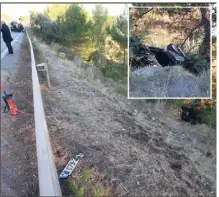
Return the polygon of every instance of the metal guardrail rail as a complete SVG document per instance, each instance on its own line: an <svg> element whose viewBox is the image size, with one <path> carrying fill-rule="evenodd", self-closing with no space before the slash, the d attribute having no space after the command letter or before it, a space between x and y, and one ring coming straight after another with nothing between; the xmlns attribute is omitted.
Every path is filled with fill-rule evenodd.
<svg viewBox="0 0 219 197"><path fill-rule="evenodd" d="M35 125L36 145L37 153L38 173L40 196L62 196L59 182L55 165L54 160L53 154L49 138L49 136L45 114L42 99L38 76L36 68L35 58L34 55L32 43L28 33L26 29L26 31L27 37L30 45L31 57L32 77L33 91L34 111Z"/></svg>

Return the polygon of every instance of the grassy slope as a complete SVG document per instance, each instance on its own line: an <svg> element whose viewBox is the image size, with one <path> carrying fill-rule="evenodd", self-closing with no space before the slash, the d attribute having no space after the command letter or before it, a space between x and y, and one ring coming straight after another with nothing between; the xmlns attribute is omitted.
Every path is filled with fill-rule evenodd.
<svg viewBox="0 0 219 197"><path fill-rule="evenodd" d="M52 51L46 45L39 44L40 49L44 54L44 58L48 60L50 67L52 88L48 90L44 84L42 88L49 128L53 139L59 139L60 146L54 146L54 152L58 169L62 169L68 160L68 155L71 156L81 150L85 151L86 155L85 159L81 161L74 173L74 177L81 177L84 169L88 169L89 173L89 185L84 184L80 185L80 178L74 178L79 186L79 189L73 184L73 193L81 192L82 188L87 191L95 183L100 184L99 188L104 188L104 195L116 194L119 195L156 195L160 194L185 195L197 195L201 193L204 195L210 195L214 193L215 187L215 130L203 125L194 126L180 121L166 110L163 102L148 103L142 100L135 101L129 101L125 99L121 103L121 99L112 94L114 86L107 88L105 84L93 86L92 81L96 81L96 84L101 84L98 80L100 76L92 78L90 72L88 77L86 68L79 67L73 62L57 57L57 53ZM183 168L179 171L175 170L172 167L174 160L181 162ZM206 156L206 151L210 151L213 157Z"/></svg>

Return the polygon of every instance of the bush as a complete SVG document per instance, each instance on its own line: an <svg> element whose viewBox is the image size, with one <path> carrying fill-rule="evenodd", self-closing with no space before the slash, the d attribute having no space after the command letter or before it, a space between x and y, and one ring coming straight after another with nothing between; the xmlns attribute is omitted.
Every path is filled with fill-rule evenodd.
<svg viewBox="0 0 219 197"><path fill-rule="evenodd" d="M75 196L79 197L83 197L85 193L85 189L84 186L80 186L75 182L77 181L72 181L69 186L70 190L72 191Z"/></svg>
<svg viewBox="0 0 219 197"><path fill-rule="evenodd" d="M208 70L210 70L210 64L203 56L196 54L194 55L192 55L189 60L186 60L185 63L184 67L192 72L196 74L199 74Z"/></svg>
<svg viewBox="0 0 219 197"><path fill-rule="evenodd" d="M72 197L72 195L76 197L91 196L106 196L107 192L106 188L103 187L102 184L94 183L93 181L89 181L91 178L90 174L89 169L85 168L80 176L74 176L74 180L71 180L69 183L69 187L71 195Z"/></svg>
<svg viewBox="0 0 219 197"><path fill-rule="evenodd" d="M105 76L111 78L115 81L119 83L126 84L127 82L127 65L121 64L115 64L111 65L108 65L101 68L102 71Z"/></svg>
<svg viewBox="0 0 219 197"><path fill-rule="evenodd" d="M213 128L216 128L216 106L208 105L210 104L206 103L208 101L202 100L196 100L196 103L201 105L202 107L201 111L200 111L199 115L198 115L201 120L201 124L205 124ZM169 109L173 112L177 111L178 113L182 106L182 105L186 107L190 107L193 105L194 101L195 100L188 99L184 100L162 100L166 102ZM174 115L178 115L179 114L177 113ZM207 100L210 101L212 100Z"/></svg>
<svg viewBox="0 0 219 197"><path fill-rule="evenodd" d="M95 197L100 196L104 196L104 192L105 192L103 188L99 186L97 186L93 188L92 192L92 196L97 196Z"/></svg>
<svg viewBox="0 0 219 197"><path fill-rule="evenodd" d="M67 46L71 46L77 43L77 44L88 41L89 40L91 32L92 25L92 21L88 19L88 15L86 12L80 5L76 4L73 4L67 7L64 13L64 10L62 14L63 15L57 16L56 20L52 20L47 14L39 13L32 11L30 16L31 20L31 26L36 34L38 34L48 45L52 42L56 42Z"/></svg>

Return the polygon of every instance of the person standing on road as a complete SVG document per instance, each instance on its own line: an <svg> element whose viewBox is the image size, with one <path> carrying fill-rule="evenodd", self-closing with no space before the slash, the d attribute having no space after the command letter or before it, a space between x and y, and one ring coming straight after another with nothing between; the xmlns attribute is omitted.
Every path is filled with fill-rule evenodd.
<svg viewBox="0 0 219 197"><path fill-rule="evenodd" d="M11 35L10 29L9 28L5 23L4 21L1 21L1 29L3 40L5 43L8 49L8 53L9 51L8 55L12 55L13 53L13 49L11 45L11 43L13 39Z"/></svg>

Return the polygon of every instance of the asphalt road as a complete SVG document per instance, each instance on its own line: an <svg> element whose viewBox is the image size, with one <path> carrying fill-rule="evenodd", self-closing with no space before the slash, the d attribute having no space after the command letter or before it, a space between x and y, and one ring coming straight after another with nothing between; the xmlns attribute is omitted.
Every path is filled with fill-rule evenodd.
<svg viewBox="0 0 219 197"><path fill-rule="evenodd" d="M2 38L2 34L1 37L1 52L3 52L6 48L6 46ZM15 39L19 33L15 32L11 32L12 38Z"/></svg>
<svg viewBox="0 0 219 197"><path fill-rule="evenodd" d="M19 180L19 176L16 167L16 161L13 153L16 148L16 143L12 140L16 140L10 135L14 132L12 126L12 122L10 119L10 114L3 113L3 108L1 108L1 173L1 196L12 196L17 195L21 187L17 182ZM1 81L3 81L6 89L9 90L10 82L15 74L19 71L18 63L20 55L21 43L25 35L16 33L12 33L12 36L15 41L13 46L12 46L14 51L14 55L10 56L6 55L1 59ZM1 37L1 54L6 47ZM1 106L5 105L1 98Z"/></svg>

